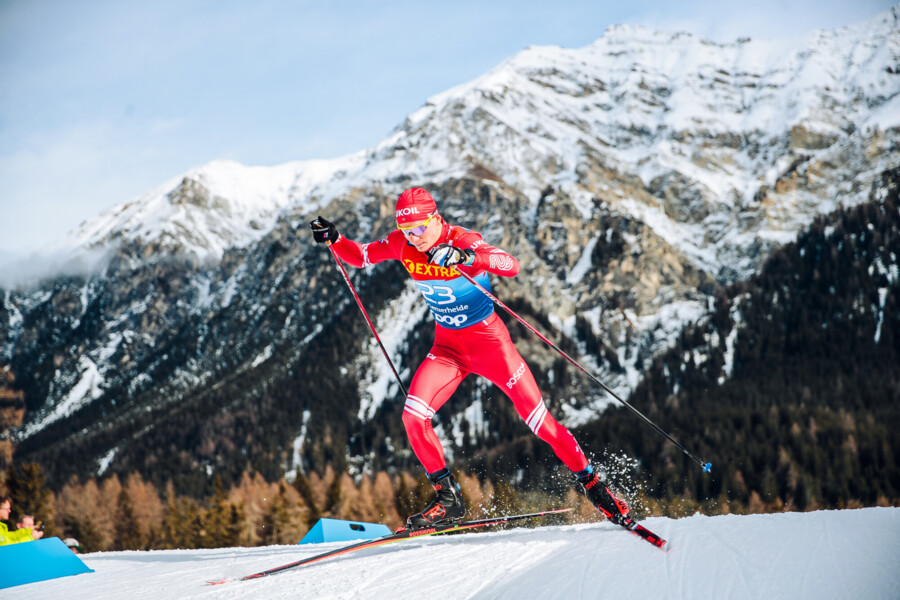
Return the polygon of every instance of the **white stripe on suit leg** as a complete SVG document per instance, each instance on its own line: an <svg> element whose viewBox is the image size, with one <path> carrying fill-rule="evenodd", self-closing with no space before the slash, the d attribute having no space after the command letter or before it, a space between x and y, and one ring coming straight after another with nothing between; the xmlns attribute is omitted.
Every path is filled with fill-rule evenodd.
<svg viewBox="0 0 900 600"><path fill-rule="evenodd" d="M541 404L532 413L529 418L527 422L528 426L536 433L537 429L539 428L545 417L548 411L542 401Z"/></svg>
<svg viewBox="0 0 900 600"><path fill-rule="evenodd" d="M424 419L429 420L434 416L435 412L425 403L420 399L413 396L408 396L405 405L405 410Z"/></svg>

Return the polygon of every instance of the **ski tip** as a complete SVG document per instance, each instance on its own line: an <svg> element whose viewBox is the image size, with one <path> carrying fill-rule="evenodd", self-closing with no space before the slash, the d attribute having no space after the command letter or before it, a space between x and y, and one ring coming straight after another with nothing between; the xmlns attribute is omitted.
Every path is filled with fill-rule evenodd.
<svg viewBox="0 0 900 600"><path fill-rule="evenodd" d="M229 578L224 578L226 579L206 581L206 585L212 586L215 585L219 585L227 583L231 581Z"/></svg>
<svg viewBox="0 0 900 600"><path fill-rule="evenodd" d="M711 472L712 464L710 463L705 463L702 468L704 472Z"/></svg>

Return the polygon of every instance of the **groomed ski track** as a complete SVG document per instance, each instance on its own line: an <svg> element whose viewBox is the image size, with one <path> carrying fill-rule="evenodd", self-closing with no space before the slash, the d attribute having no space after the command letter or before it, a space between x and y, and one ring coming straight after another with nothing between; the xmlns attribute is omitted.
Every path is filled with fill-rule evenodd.
<svg viewBox="0 0 900 600"><path fill-rule="evenodd" d="M164 600L247 598L269 599L377 599L418 600L425 597L546 599L631 598L682 599L724 598L735 599L900 599L900 508L870 508L866 509L765 515L646 519L645 524L671 542L668 554L606 522L433 537L368 550L260 579L208 587L204 582L225 577L236 578L337 547L342 543L203 550L91 553L81 558L97 572L16 587L0 593L33 598Z"/></svg>

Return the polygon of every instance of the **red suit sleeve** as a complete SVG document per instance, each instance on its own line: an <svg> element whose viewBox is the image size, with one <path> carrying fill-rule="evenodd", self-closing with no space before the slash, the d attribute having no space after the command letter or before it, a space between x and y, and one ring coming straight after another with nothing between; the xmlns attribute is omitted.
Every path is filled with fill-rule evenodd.
<svg viewBox="0 0 900 600"><path fill-rule="evenodd" d="M490 245L483 240L480 234L470 231L466 231L454 239L453 245L463 249L471 249L475 254L474 263L468 268L479 271L485 271L492 274L505 277L513 277L519 273L520 267L517 259L503 250Z"/></svg>
<svg viewBox="0 0 900 600"><path fill-rule="evenodd" d="M341 235L337 242L333 243L332 247L339 258L351 266L358 268L365 267L392 259L399 259L400 249L397 244L397 233L402 239L403 235L398 232L392 232L388 237L374 242L362 243L351 240Z"/></svg>

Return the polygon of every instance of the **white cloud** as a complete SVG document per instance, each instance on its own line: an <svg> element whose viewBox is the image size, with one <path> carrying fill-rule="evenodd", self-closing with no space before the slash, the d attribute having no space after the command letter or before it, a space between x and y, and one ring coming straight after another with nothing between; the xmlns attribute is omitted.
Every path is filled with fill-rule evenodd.
<svg viewBox="0 0 900 600"><path fill-rule="evenodd" d="M60 276L84 276L94 274L103 270L111 257L110 253L103 249L89 251L87 250L80 251L77 255L53 253L35 253L11 257L5 262L0 251L0 289L14 289L18 288L27 289L38 284L43 280L54 278Z"/></svg>

